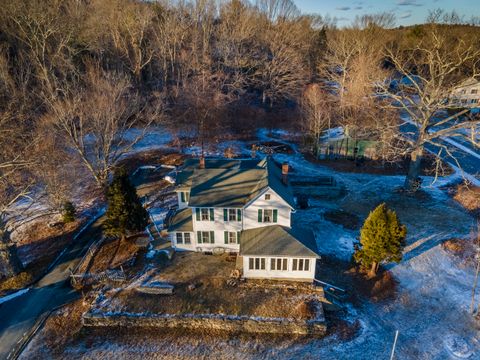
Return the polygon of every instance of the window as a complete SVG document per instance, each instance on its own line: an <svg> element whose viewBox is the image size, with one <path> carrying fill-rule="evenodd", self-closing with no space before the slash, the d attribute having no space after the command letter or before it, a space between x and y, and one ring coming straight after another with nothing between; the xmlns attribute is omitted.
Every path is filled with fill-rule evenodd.
<svg viewBox="0 0 480 360"><path fill-rule="evenodd" d="M183 234L181 233L176 233L176 243L179 244L183 244Z"/></svg>
<svg viewBox="0 0 480 360"><path fill-rule="evenodd" d="M480 102L479 101L479 99L471 99L470 101L472 104Z"/></svg>
<svg viewBox="0 0 480 360"><path fill-rule="evenodd" d="M180 191L181 198L181 202L188 202L189 200L189 192L183 191L181 193Z"/></svg>
<svg viewBox="0 0 480 360"><path fill-rule="evenodd" d="M225 231L224 234L224 243L227 244L239 244L239 240L240 236L239 237L239 232L231 232Z"/></svg>
<svg viewBox="0 0 480 360"><path fill-rule="evenodd" d="M215 241L214 236L214 231L198 231L197 234L197 240L200 245L202 243L207 244L214 244Z"/></svg>
<svg viewBox="0 0 480 360"><path fill-rule="evenodd" d="M188 232L183 232L185 233L179 232L177 232L176 235L176 243L179 244L184 244L188 245L191 244L191 240L190 233Z"/></svg>
<svg viewBox="0 0 480 360"><path fill-rule="evenodd" d="M287 259L285 258L271 258L270 262L271 268L271 270L276 271L286 271L287 269Z"/></svg>
<svg viewBox="0 0 480 360"><path fill-rule="evenodd" d="M224 220L225 222L230 221L241 221L241 209L224 209Z"/></svg>
<svg viewBox="0 0 480 360"><path fill-rule="evenodd" d="M278 216L278 210L276 209L258 209L258 222L275 223L277 222Z"/></svg>
<svg viewBox="0 0 480 360"><path fill-rule="evenodd" d="M265 258L249 258L249 270L265 270L265 266L266 260Z"/></svg>
<svg viewBox="0 0 480 360"><path fill-rule="evenodd" d="M196 221L214 221L214 209L212 208L197 208L195 209L196 215Z"/></svg>
<svg viewBox="0 0 480 360"><path fill-rule="evenodd" d="M201 211L201 220L204 221L208 221L210 220L209 213L209 209L202 208Z"/></svg>
<svg viewBox="0 0 480 360"><path fill-rule="evenodd" d="M309 259L293 259L292 266L292 270L295 271L308 271L310 270L309 267L310 262Z"/></svg>
<svg viewBox="0 0 480 360"><path fill-rule="evenodd" d="M478 93L478 89L472 89L471 92L471 94L477 94Z"/></svg>
<svg viewBox="0 0 480 360"><path fill-rule="evenodd" d="M265 200L270 200L271 199L271 195L269 194L265 194Z"/></svg>

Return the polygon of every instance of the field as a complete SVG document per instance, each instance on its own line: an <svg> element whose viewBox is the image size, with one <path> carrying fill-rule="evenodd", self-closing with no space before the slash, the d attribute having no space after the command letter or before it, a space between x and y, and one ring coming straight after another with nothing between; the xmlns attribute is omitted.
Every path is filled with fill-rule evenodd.
<svg viewBox="0 0 480 360"><path fill-rule="evenodd" d="M199 253L177 253L169 263L160 270L147 271L144 275L124 288L120 289L113 289L105 294L108 300L102 296L101 308L94 308L95 312L124 313L185 314L217 314L244 315L258 317L308 319L315 314L308 312L306 306L312 295L321 298L324 293L314 291L309 286L284 283L261 281L235 282L232 286L229 282L231 273L235 268L235 257L230 257L226 255L206 255ZM141 293L136 290L139 284L166 283L174 285L174 294L169 296L163 296Z"/></svg>

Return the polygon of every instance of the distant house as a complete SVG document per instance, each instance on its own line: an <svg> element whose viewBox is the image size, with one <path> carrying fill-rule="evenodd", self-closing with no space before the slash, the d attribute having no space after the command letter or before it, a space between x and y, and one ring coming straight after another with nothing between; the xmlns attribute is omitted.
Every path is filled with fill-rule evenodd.
<svg viewBox="0 0 480 360"><path fill-rule="evenodd" d="M169 223L168 232L173 247L177 250L185 250L201 252L229 252L238 254L239 258L237 262L242 264L243 276L247 278L260 278L310 281L314 279L317 259L319 258L315 239L311 230L293 228L291 222L291 214L295 207L294 199L288 180L288 164L283 164L281 170L270 157L262 160L221 160L200 158L188 160L182 169L177 175L176 188L179 209Z"/></svg>
<svg viewBox="0 0 480 360"><path fill-rule="evenodd" d="M448 99L448 106L456 108L480 108L480 81L470 78L461 84L453 90Z"/></svg>

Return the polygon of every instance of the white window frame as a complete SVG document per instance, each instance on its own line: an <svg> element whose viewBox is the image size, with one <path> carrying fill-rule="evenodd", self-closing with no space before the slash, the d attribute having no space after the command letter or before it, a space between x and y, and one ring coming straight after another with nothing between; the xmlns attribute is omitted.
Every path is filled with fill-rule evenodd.
<svg viewBox="0 0 480 360"><path fill-rule="evenodd" d="M288 271L288 259L286 258L271 258L270 261L270 270L273 271Z"/></svg>
<svg viewBox="0 0 480 360"><path fill-rule="evenodd" d="M188 232L176 232L176 244L187 245L191 245L191 234Z"/></svg>
<svg viewBox="0 0 480 360"><path fill-rule="evenodd" d="M179 245L177 244L182 244L183 246L184 242L183 237L183 233L181 232L177 232L176 235L176 244Z"/></svg>
<svg viewBox="0 0 480 360"><path fill-rule="evenodd" d="M210 221L210 209L208 208L200 208L200 221Z"/></svg>
<svg viewBox="0 0 480 360"><path fill-rule="evenodd" d="M200 238L202 244L210 244L211 242L210 231L200 231L201 236L201 240ZM206 238L205 236L206 233Z"/></svg>
<svg viewBox="0 0 480 360"><path fill-rule="evenodd" d="M310 259L306 258L296 258L292 259L292 271L304 271L302 272L310 271Z"/></svg>
<svg viewBox="0 0 480 360"><path fill-rule="evenodd" d="M238 232L232 232L228 231L228 244L237 244L238 242L237 243Z"/></svg>
<svg viewBox="0 0 480 360"><path fill-rule="evenodd" d="M264 257L250 257L249 260L249 270L255 271L262 270L266 270L266 258Z"/></svg>
<svg viewBox="0 0 480 360"><path fill-rule="evenodd" d="M273 223L273 209L264 209L262 215L262 219L264 223ZM268 211L270 214L269 216L265 215L267 214Z"/></svg>
<svg viewBox="0 0 480 360"><path fill-rule="evenodd" d="M237 209L228 209L227 218L229 222L232 221L238 221L237 213Z"/></svg>

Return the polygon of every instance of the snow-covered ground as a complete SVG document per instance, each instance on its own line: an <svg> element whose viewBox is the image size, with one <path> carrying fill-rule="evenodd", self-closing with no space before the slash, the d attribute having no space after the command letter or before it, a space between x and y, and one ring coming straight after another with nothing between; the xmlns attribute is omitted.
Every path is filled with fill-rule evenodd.
<svg viewBox="0 0 480 360"><path fill-rule="evenodd" d="M400 219L408 228L407 246L401 263L388 266L398 283L396 298L375 303L367 301L355 305L345 304L347 310L346 320L351 322L360 321L360 330L352 339L344 340L335 334L322 339L284 340L279 341L267 338L237 337L213 337L198 335L169 336L161 335L96 338L94 344L86 345L86 340L80 339L65 349L64 356L76 358L103 359L112 357L130 359L141 357L148 358L211 358L262 359L268 358L283 359L388 359L396 329L400 332L394 359L456 359L461 358L480 359L480 337L478 326L469 314L473 269L442 248L441 243L449 238L468 238L474 220L439 187L459 179L457 174L434 182L432 177L424 180L424 192L422 196L410 197L398 191L405 179L401 176L385 176L335 172L328 168L306 161L300 154L275 154L276 160L291 162L296 176L332 175L345 186L345 193L335 199L314 199L309 209L297 211L293 219L295 223L313 229L322 255L348 260L353 252L353 244L359 233L328 221L322 216L327 209L340 209L356 215L363 220L377 204L384 202L397 211ZM266 130L260 130L258 140L285 140L285 133L273 134ZM237 142L239 154L246 155L250 145ZM222 153L222 146L216 146L218 155Z"/></svg>

